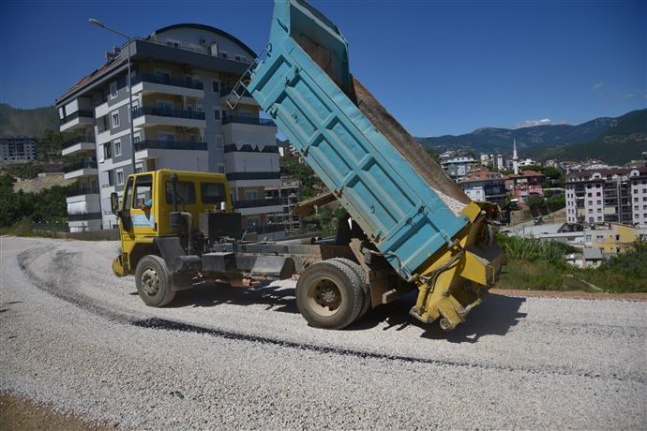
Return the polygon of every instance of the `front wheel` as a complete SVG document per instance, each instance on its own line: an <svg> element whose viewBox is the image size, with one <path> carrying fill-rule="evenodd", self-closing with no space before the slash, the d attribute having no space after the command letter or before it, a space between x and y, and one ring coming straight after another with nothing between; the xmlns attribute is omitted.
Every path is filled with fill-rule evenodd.
<svg viewBox="0 0 647 431"><path fill-rule="evenodd" d="M351 268L337 262L322 261L314 264L307 268L301 275L296 286L296 298L297 306L302 316L313 326L328 329L341 329L353 322L357 317L362 309L364 293L356 275Z"/></svg>
<svg viewBox="0 0 647 431"><path fill-rule="evenodd" d="M137 290L139 295L146 305L154 307L162 307L170 303L175 298L175 292L172 288L172 277L164 261L161 257L154 255L146 255L141 259L137 265L135 274Z"/></svg>

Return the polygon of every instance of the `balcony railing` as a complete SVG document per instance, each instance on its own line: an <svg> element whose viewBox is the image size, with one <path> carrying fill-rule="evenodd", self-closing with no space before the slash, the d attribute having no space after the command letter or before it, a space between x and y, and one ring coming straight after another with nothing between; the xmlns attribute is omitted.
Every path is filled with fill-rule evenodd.
<svg viewBox="0 0 647 431"><path fill-rule="evenodd" d="M254 117L236 116L228 116L225 118L223 118L222 123L223 125L233 123L254 125L267 126L275 126L275 124L272 120Z"/></svg>
<svg viewBox="0 0 647 431"><path fill-rule="evenodd" d="M94 213L74 214L68 215L68 221L81 221L94 220L101 219L102 215L99 211Z"/></svg>
<svg viewBox="0 0 647 431"><path fill-rule="evenodd" d="M203 90L203 82L191 79L176 78L170 77L151 74L138 74L132 78L132 86L141 82L148 82L192 89Z"/></svg>
<svg viewBox="0 0 647 431"><path fill-rule="evenodd" d="M267 145L260 149L257 147L253 147L248 144L241 145L239 149L236 144L229 144L224 146L224 153L241 152L250 152L273 153L279 153L279 148L275 145Z"/></svg>
<svg viewBox="0 0 647 431"><path fill-rule="evenodd" d="M66 166L63 168L63 172L66 173L84 169L97 169L98 166L96 161L82 161L84 162L80 162Z"/></svg>
<svg viewBox="0 0 647 431"><path fill-rule="evenodd" d="M133 119L145 115L151 115L167 117L171 117L189 119L201 120L205 120L205 113L191 110L182 110L162 108L150 107L142 107L133 110Z"/></svg>
<svg viewBox="0 0 647 431"><path fill-rule="evenodd" d="M61 148L64 149L68 148L74 145L81 143L95 143L95 138L92 136L79 136L65 142L61 145Z"/></svg>
<svg viewBox="0 0 647 431"><path fill-rule="evenodd" d="M145 140L135 143L135 147L136 151L140 151L146 149L180 150L201 151L207 151L207 142L194 142L172 141Z"/></svg>
<svg viewBox="0 0 647 431"><path fill-rule="evenodd" d="M67 189L67 197L71 197L84 195L97 194L101 193L98 186L94 187L90 186L75 186Z"/></svg>
<svg viewBox="0 0 647 431"><path fill-rule="evenodd" d="M252 180L261 180L280 179L280 172L237 172L233 173L228 173L227 177L229 181Z"/></svg>
<svg viewBox="0 0 647 431"><path fill-rule="evenodd" d="M81 110L73 113L60 120L60 126L80 117L90 118L94 118L94 116L92 111Z"/></svg>
<svg viewBox="0 0 647 431"><path fill-rule="evenodd" d="M234 201L232 205L235 208L239 209L260 207L277 206L282 205L282 199L278 198L271 199L264 199L246 200Z"/></svg>

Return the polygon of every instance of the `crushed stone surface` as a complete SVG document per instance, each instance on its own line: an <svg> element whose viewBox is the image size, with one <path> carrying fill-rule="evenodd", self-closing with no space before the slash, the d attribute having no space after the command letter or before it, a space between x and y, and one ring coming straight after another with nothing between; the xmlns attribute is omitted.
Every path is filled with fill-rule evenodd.
<svg viewBox="0 0 647 431"><path fill-rule="evenodd" d="M294 281L284 281L246 290L206 284L178 294L172 306L161 309L146 307L137 295L133 276L118 278L112 273L111 262L119 248L119 243L0 237L0 390L51 406L59 411L125 429L542 429L613 429L638 430L647 428L647 315L645 302L614 300L528 297L491 294L470 315L467 322L448 335L436 327L422 325L407 314L416 297L407 297L369 312L365 318L343 331L326 331L307 326L294 305Z"/></svg>

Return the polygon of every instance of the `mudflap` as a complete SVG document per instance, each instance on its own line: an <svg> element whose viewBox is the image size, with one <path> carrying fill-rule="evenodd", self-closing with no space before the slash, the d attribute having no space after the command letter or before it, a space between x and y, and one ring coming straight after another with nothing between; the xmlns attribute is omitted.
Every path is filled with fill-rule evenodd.
<svg viewBox="0 0 647 431"><path fill-rule="evenodd" d="M126 275L126 270L123 264L123 256L124 255L120 254L113 260L112 267L113 271L117 276L122 277Z"/></svg>

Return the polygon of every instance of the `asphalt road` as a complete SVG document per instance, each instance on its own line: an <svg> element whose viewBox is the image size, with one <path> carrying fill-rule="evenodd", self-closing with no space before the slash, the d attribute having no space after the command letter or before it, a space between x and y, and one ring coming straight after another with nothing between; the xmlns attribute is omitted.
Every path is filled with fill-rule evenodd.
<svg viewBox="0 0 647 431"><path fill-rule="evenodd" d="M178 295L171 307L160 309L147 308L137 296L133 277L118 278L112 274L110 264L119 247L117 242L90 242L2 237L0 243L0 391L51 405L58 410L127 429L456 429L647 429L646 303L491 295L470 316L468 321L450 334L422 325L406 314L415 298L411 297L372 311L361 321L342 331L326 331L309 327L296 311L292 281L253 289L236 289L206 285Z"/></svg>

